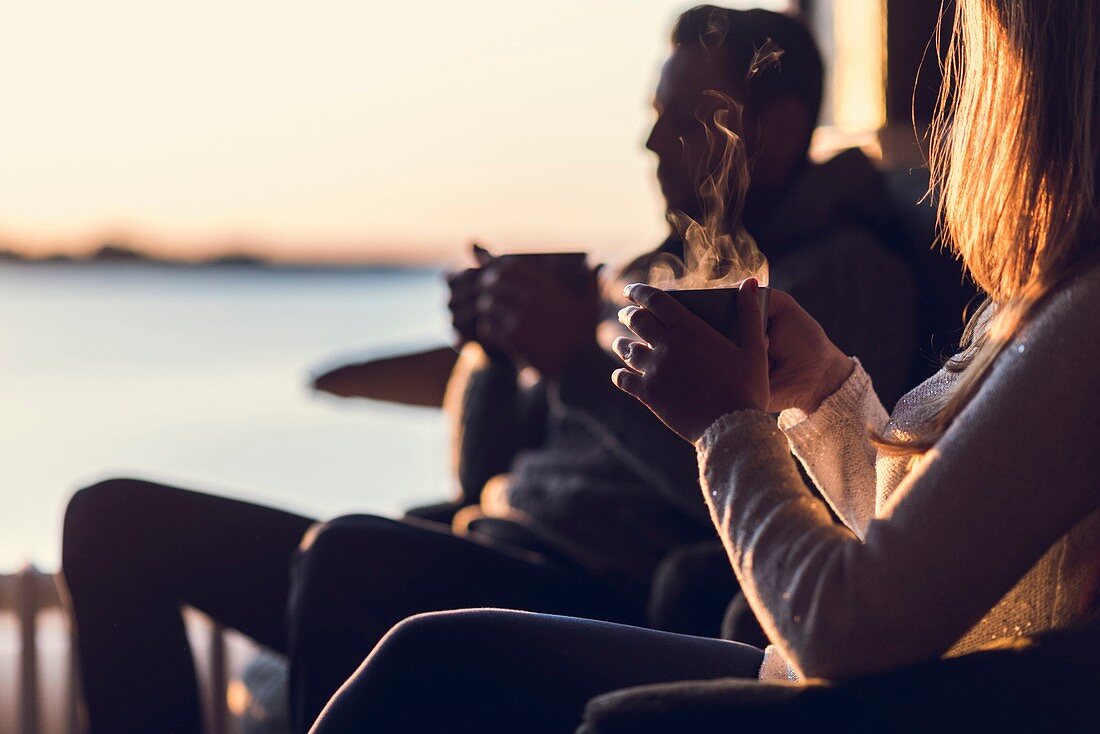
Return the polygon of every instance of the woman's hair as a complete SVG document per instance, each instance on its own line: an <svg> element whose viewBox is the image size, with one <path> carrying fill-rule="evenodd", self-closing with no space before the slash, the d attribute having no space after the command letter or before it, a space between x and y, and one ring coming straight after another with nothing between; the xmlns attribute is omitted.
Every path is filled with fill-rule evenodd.
<svg viewBox="0 0 1100 734"><path fill-rule="evenodd" d="M944 397L933 420L918 436L877 438L882 447L913 455L931 448L979 390L997 357L1027 322L1038 303L1094 248L1100 231L1098 204L1100 133L1100 0L956 0L955 20L944 63L944 83L932 132L932 187L940 192L941 234L987 297L968 323L962 352L947 363L947 369L964 372L957 389Z"/></svg>

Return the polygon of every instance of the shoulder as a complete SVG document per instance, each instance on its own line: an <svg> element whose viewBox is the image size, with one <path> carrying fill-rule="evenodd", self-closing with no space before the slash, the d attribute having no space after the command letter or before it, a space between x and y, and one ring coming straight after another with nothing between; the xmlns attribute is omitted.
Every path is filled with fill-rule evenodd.
<svg viewBox="0 0 1100 734"><path fill-rule="evenodd" d="M891 272L909 275L914 271L910 263L877 233L873 229L856 224L836 228L827 234L807 242L780 259L780 266L798 269L818 268L839 269L858 272L876 271L884 268Z"/></svg>
<svg viewBox="0 0 1100 734"><path fill-rule="evenodd" d="M1002 399L1028 411L1036 422L1056 420L1062 432L1082 420L1093 426L1100 414L1100 268L1094 266L1069 279L1040 302L1026 324L1009 341L991 369L988 379L979 391L976 401Z"/></svg>
<svg viewBox="0 0 1100 734"><path fill-rule="evenodd" d="M1075 354L1100 352L1100 265L1094 265L1071 277L1048 295L1037 306L1034 314L1015 340L1017 346L1026 349L1033 346L1047 350L1067 350Z"/></svg>
<svg viewBox="0 0 1100 734"><path fill-rule="evenodd" d="M918 279L914 267L869 228L854 225L840 228L823 237L810 242L777 260L772 267L774 285L793 294L796 298L850 292L855 285L865 294L886 291L895 299L915 298Z"/></svg>

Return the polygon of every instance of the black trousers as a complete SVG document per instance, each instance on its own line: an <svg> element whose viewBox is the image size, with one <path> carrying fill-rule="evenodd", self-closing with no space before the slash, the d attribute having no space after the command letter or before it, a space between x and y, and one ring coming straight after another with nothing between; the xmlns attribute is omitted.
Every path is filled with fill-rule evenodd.
<svg viewBox="0 0 1100 734"><path fill-rule="evenodd" d="M92 734L199 732L201 719L194 667L180 611L187 604L291 658L291 713L296 731L305 732L329 698L394 624L412 615L430 611L492 606L636 623L642 618L642 602L616 592L576 566L514 547L456 536L440 524L359 515L322 522L250 503L135 480L110 480L79 491L71 500L65 518L62 564L78 634L78 650Z"/></svg>
<svg viewBox="0 0 1100 734"><path fill-rule="evenodd" d="M311 734L339 734L417 732L477 732L481 734L569 734L580 724L584 704L596 695L631 686L677 681L735 677L756 678L764 652L744 644L582 619L497 610L468 610L415 616L394 627L329 704Z"/></svg>

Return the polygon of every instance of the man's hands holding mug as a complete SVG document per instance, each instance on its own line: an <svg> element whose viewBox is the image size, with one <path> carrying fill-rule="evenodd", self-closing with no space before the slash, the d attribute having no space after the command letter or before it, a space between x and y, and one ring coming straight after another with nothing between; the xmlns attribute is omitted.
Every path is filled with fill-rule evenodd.
<svg viewBox="0 0 1100 734"><path fill-rule="evenodd" d="M585 269L583 276L585 280L579 289L570 287L555 274L537 266L535 260L519 256L494 257L476 246L474 254L480 266L450 274L447 279L451 294L449 303L454 327L461 341L478 341L487 352L505 355L519 366L532 366L546 378L559 376L570 357L594 342L599 310L597 272Z"/></svg>
<svg viewBox="0 0 1100 734"><path fill-rule="evenodd" d="M794 407L811 413L849 377L854 362L833 345L819 325L788 294L772 289L766 334L755 279L742 283L737 302L738 321L733 335L720 334L665 292L644 284L628 285L624 293L633 304L620 311L620 319L639 339L619 337L613 347L626 366L612 374L616 385L645 404L675 433L694 443L716 419L730 412L747 409L774 412Z"/></svg>

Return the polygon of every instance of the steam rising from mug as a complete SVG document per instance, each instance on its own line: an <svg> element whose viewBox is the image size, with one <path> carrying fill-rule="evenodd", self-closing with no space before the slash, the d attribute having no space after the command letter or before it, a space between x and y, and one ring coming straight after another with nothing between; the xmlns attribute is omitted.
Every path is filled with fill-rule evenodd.
<svg viewBox="0 0 1100 734"><path fill-rule="evenodd" d="M697 188L702 221L697 221L682 211L670 210L666 216L684 244L684 259L665 253L659 255L650 267L649 283L663 289L707 289L733 286L749 277L755 277L761 285L768 285L768 261L743 225L743 208L750 180L747 149L743 137L734 131L742 129L743 105L718 90L707 90L704 94L705 102L713 102L714 110L708 113L706 104L696 112L696 118L703 127L706 141L705 174ZM784 51L769 38L754 54L746 76L747 82L762 71L777 64ZM716 166L708 165L717 158Z"/></svg>

